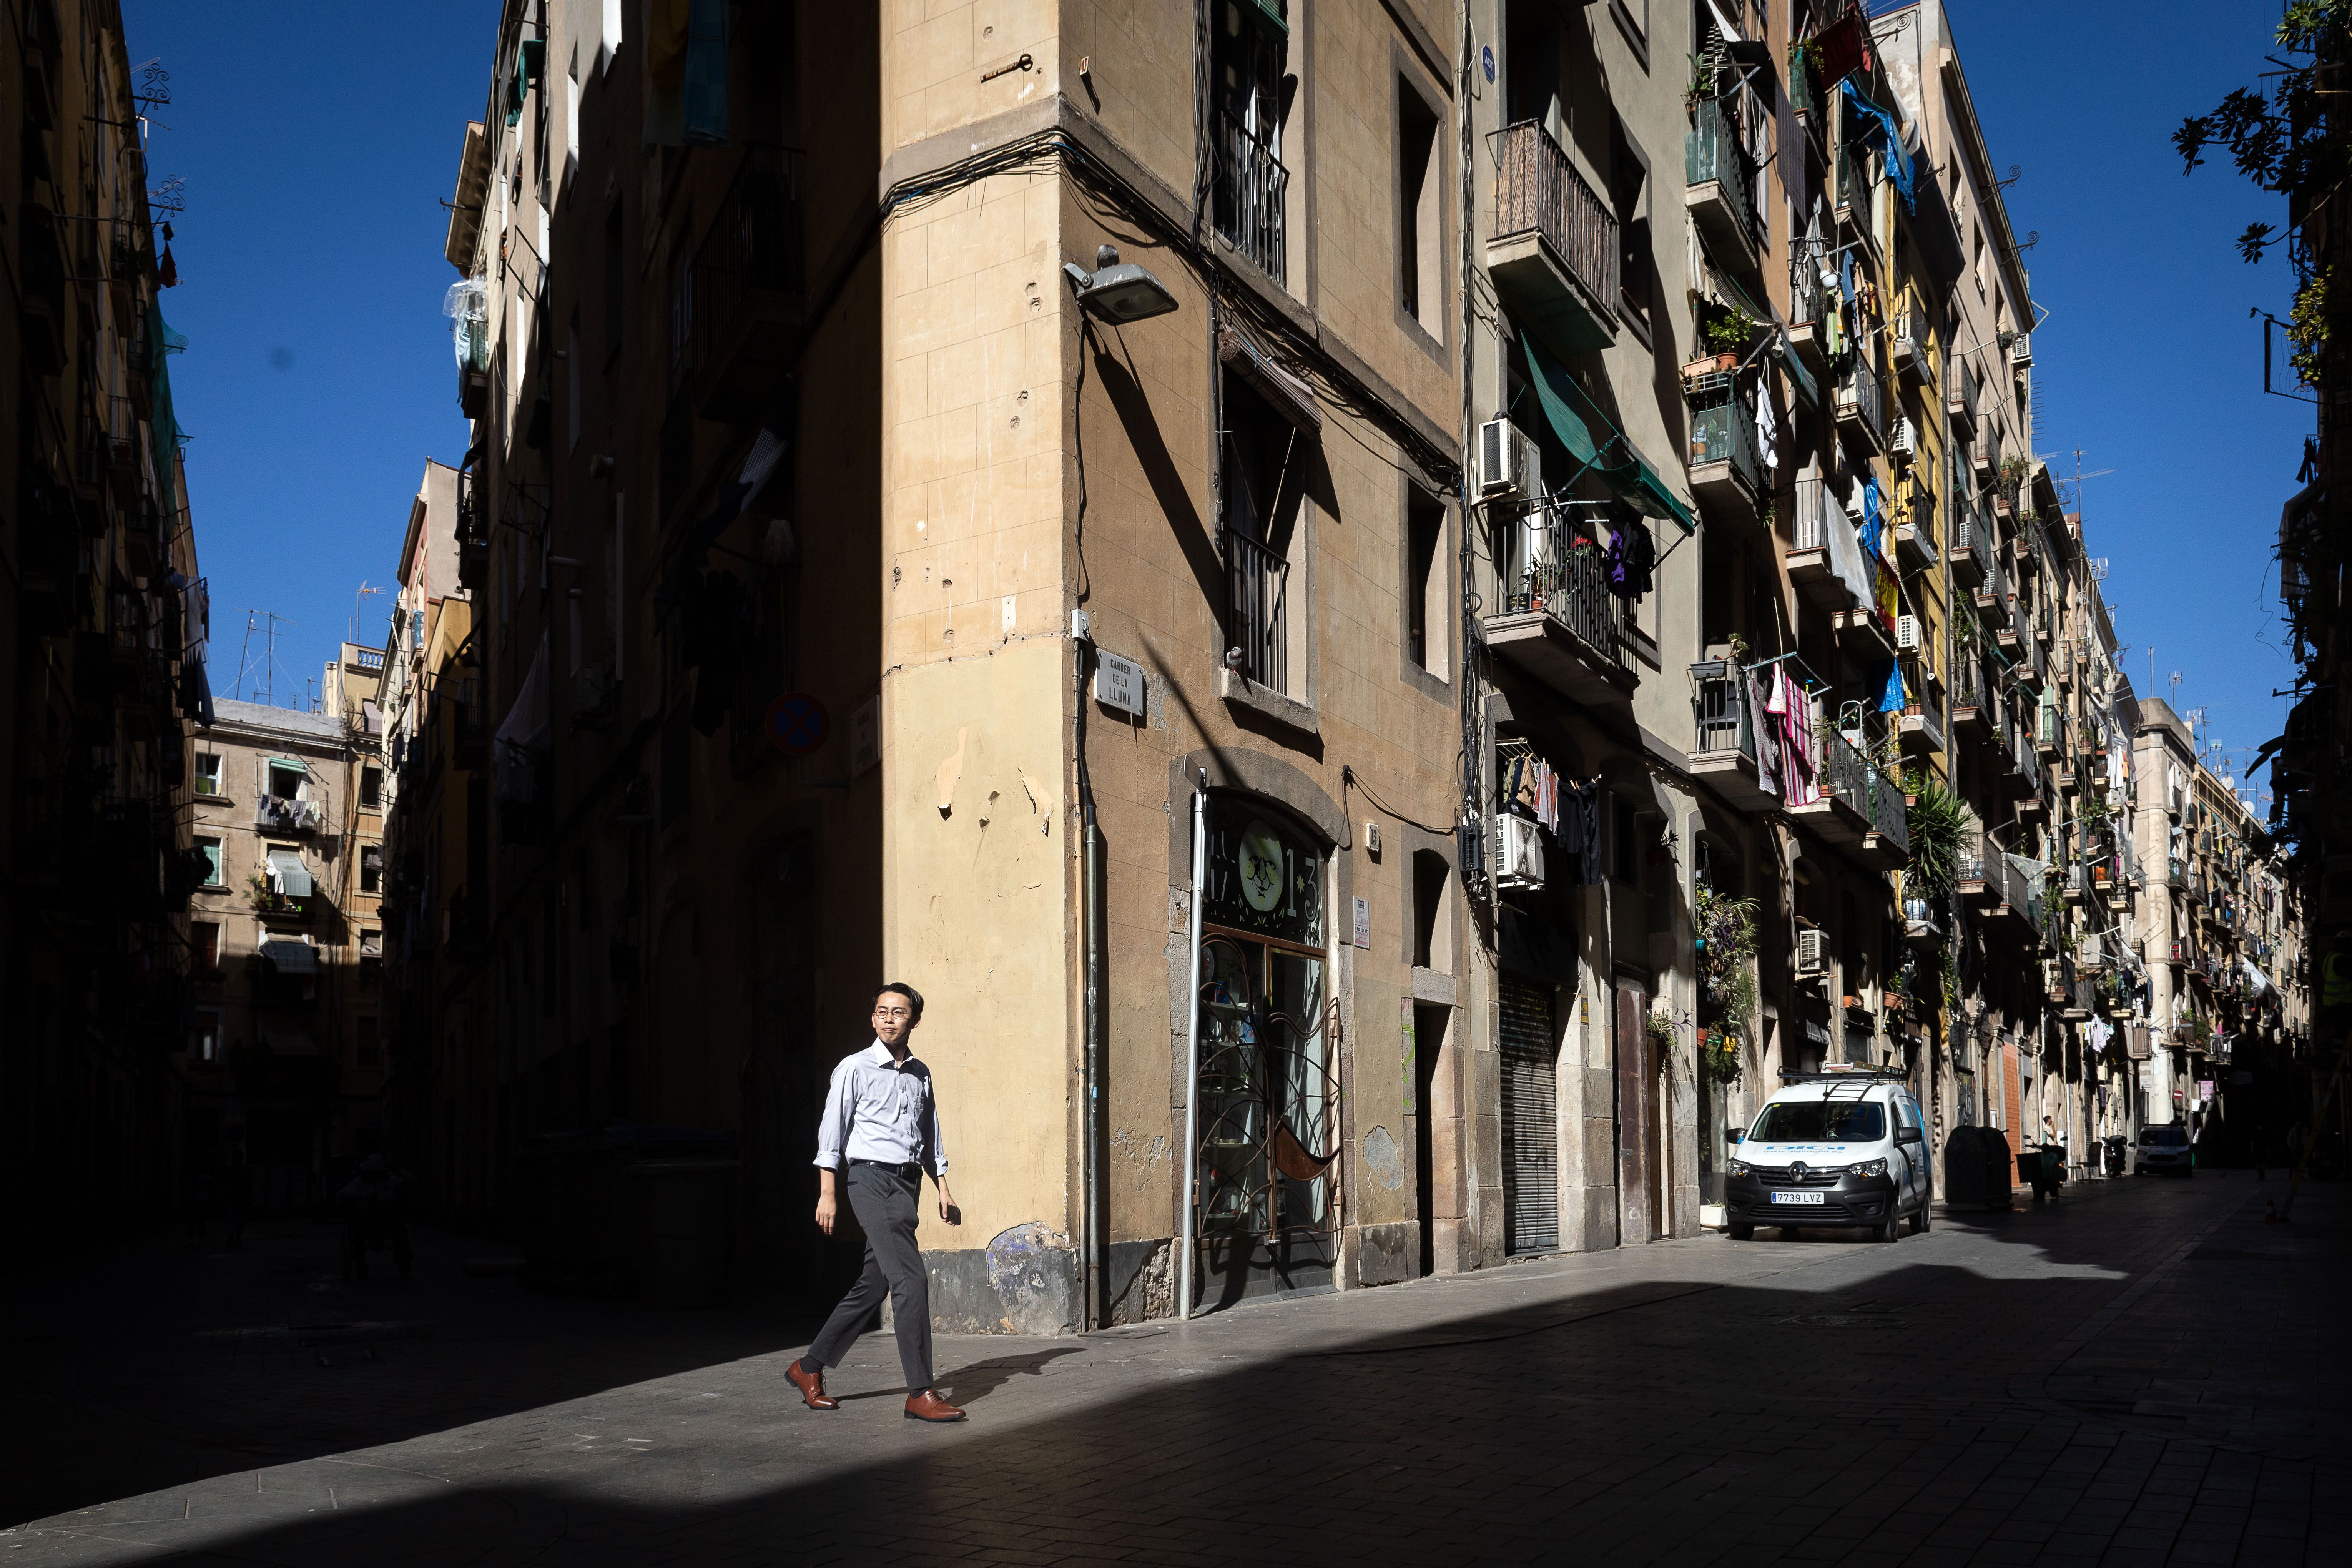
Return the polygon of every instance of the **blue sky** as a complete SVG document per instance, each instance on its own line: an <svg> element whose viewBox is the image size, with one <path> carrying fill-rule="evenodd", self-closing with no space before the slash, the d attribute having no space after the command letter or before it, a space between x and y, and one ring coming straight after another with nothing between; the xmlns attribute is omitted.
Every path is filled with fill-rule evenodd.
<svg viewBox="0 0 2352 1568"><path fill-rule="evenodd" d="M2015 229L2042 235L2026 258L2037 302L2051 313L2034 345L2041 405L2036 446L2058 471L2113 469L2082 485L2088 551L2110 562L2105 587L2136 691L2155 695L2208 711L2204 735L2239 754L2280 732L2287 702L2269 695L2292 682L2272 557L2281 505L2293 491L2313 408L2263 394L2261 333L2250 307L2286 315L2293 276L2282 253L2250 267L2237 257L2233 237L2253 220L2284 226L2284 202L2239 179L2224 153L2185 179L2168 138L2184 115L2210 110L2231 87L2257 85L2281 8L2278 0L1950 0L1953 28L1995 166L2023 168L2006 195Z"/></svg>
<svg viewBox="0 0 2352 1568"><path fill-rule="evenodd" d="M163 57L175 95L153 137L151 170L188 182L173 251L184 284L165 296L165 312L192 345L173 365L202 561L214 588L216 689L236 682L244 610L273 610L297 623L281 635L275 696L301 695L350 626L361 583L387 583L424 458L456 458L466 440L439 299L455 275L440 255L464 121L483 107L495 0L404 0L400 5L207 5L126 0L132 58ZM2261 342L2249 306L2284 314L2290 278L2282 256L2248 268L2231 245L2246 222L2284 215L2221 163L2184 180L2168 142L2172 126L2262 70L2279 0L2147 5L2118 0L1953 0L1952 17L1996 165L2024 171L2007 195L2015 227L2042 236L2026 258L2049 321L2035 341L2042 410L2037 445L2060 471L2113 469L2083 486L2091 552L2111 563L2106 586L2137 689L2157 693L2207 710L2210 737L2246 749L2278 732L2288 679L2270 556L2279 506L2292 489L2310 408L2261 393ZM362 641L382 639L383 598L362 611Z"/></svg>
<svg viewBox="0 0 2352 1568"><path fill-rule="evenodd" d="M427 455L455 462L468 438L457 406L454 359L439 301L456 274L441 255L465 121L482 112L498 7L494 0L402 0L396 5L339 5L124 0L128 45L134 63L159 56L171 74L172 104L155 109L149 156L151 184L184 176L186 212L172 219L180 286L162 295L166 318L190 342L171 365L178 419L192 437L185 458L201 566L212 585L215 690L258 700L261 636L253 637L254 669L236 686L246 611L273 611L297 624L280 629L273 698L303 700L352 626L360 585L391 583L407 513ZM360 639L382 646L390 598L368 599Z"/></svg>

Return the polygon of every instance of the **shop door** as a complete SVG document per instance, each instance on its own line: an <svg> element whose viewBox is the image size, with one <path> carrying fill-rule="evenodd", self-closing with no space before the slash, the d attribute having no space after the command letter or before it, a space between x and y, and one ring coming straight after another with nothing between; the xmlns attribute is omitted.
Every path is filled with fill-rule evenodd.
<svg viewBox="0 0 2352 1568"><path fill-rule="evenodd" d="M1514 1255L1548 1253L1559 1250L1559 1125L1552 988L1504 978L1498 982L1501 1027L1501 1108L1506 1250Z"/></svg>

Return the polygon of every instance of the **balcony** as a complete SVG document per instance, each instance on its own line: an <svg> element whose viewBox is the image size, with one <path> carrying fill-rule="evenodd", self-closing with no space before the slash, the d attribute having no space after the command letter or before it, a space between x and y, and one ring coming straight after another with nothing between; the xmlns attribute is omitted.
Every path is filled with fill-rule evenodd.
<svg viewBox="0 0 2352 1568"><path fill-rule="evenodd" d="M315 893L290 893L262 889L254 893L251 900L254 914L267 925L307 926L312 919L320 900Z"/></svg>
<svg viewBox="0 0 2352 1568"><path fill-rule="evenodd" d="M1980 615L1996 627L2008 627L2011 620L2013 597L2005 571L1996 555L1989 561L1986 574L1974 591L1974 603Z"/></svg>
<svg viewBox="0 0 2352 1568"><path fill-rule="evenodd" d="M1755 811L1780 807L1780 796L1759 783L1757 726L1773 721L1754 711L1755 692L1748 676L1733 661L1715 660L1690 666L1695 719L1690 772L1706 782L1737 809Z"/></svg>
<svg viewBox="0 0 2352 1568"><path fill-rule="evenodd" d="M1897 558L1905 572L1915 573L1929 570L1940 557L1937 529L1937 498L1915 479L1898 501L1895 536Z"/></svg>
<svg viewBox="0 0 2352 1568"><path fill-rule="evenodd" d="M1756 445L1753 403L1728 374L1699 376L1689 384L1690 411L1689 470L1693 492L1709 516L1745 527L1760 521L1766 483Z"/></svg>
<svg viewBox="0 0 2352 1568"><path fill-rule="evenodd" d="M1905 384L1922 390L1933 384L1934 372L1930 360L1928 329L1925 314L1915 301L1908 300L1889 327L1893 367Z"/></svg>
<svg viewBox="0 0 2352 1568"><path fill-rule="evenodd" d="M1286 286L1287 172L1273 145L1226 110L1219 112L1216 129L1216 163L1213 200L1215 229L1275 283Z"/></svg>
<svg viewBox="0 0 2352 1568"><path fill-rule="evenodd" d="M1288 642L1286 620L1287 561L1262 543L1234 530L1226 530L1225 543L1229 592L1229 644L1240 651L1241 660L1236 673L1275 692L1287 692Z"/></svg>
<svg viewBox="0 0 2352 1568"><path fill-rule="evenodd" d="M1860 552L1858 542L1852 539L1852 523L1826 479L1800 477L1795 483L1795 500L1786 565L1792 582L1823 611L1834 615L1854 606L1855 594L1837 570L1837 554L1831 547L1835 530L1846 531L1841 541L1857 559Z"/></svg>
<svg viewBox="0 0 2352 1568"><path fill-rule="evenodd" d="M2007 792L2012 798L2038 803L2042 791L2042 767L2027 731L2021 726L2005 724L2003 737L2004 783Z"/></svg>
<svg viewBox="0 0 2352 1568"><path fill-rule="evenodd" d="M1979 388L1972 362L1962 358L1947 378L1946 412L1953 426L1952 439L1962 441L1973 440L1978 427Z"/></svg>
<svg viewBox="0 0 2352 1568"><path fill-rule="evenodd" d="M690 289L672 306L682 313L686 340L676 371L698 410L707 418L738 423L757 416L772 399L802 337L804 302L799 154L788 150L757 147L749 149L693 258Z"/></svg>
<svg viewBox="0 0 2352 1568"><path fill-rule="evenodd" d="M1620 245L1617 222L1541 124L1525 121L1496 134L1496 234L1486 246L1488 269L1513 306L1513 314L1559 353L1575 353L1607 347L1617 338Z"/></svg>
<svg viewBox="0 0 2352 1568"><path fill-rule="evenodd" d="M2039 942L2045 923L2044 892L2023 869L1988 838L1960 857L1957 879L1961 900L1982 910L1989 931Z"/></svg>
<svg viewBox="0 0 2352 1568"><path fill-rule="evenodd" d="M2043 762L2054 762L2065 744L2063 717L2054 707L2043 706L2037 709L2033 740Z"/></svg>
<svg viewBox="0 0 2352 1568"><path fill-rule="evenodd" d="M1849 140L1836 148L1832 178L1837 224L1852 229L1859 239L1862 251L1874 264L1882 259L1879 238L1871 218L1872 202L1875 190L1872 153Z"/></svg>
<svg viewBox="0 0 2352 1568"><path fill-rule="evenodd" d="M1609 589L1603 552L1591 525L1567 507L1548 507L1503 530L1502 613L1485 617L1486 639L1491 650L1568 698L1620 714L1629 714L1638 675L1632 658L1625 621L1632 602L1619 600Z"/></svg>
<svg viewBox="0 0 2352 1568"><path fill-rule="evenodd" d="M1715 256L1753 276L1758 266L1759 231L1756 195L1757 171L1740 141L1738 130L1718 99L1697 102L1686 137L1685 205L1693 223L1698 226ZM1761 112L1751 97L1747 102L1752 112Z"/></svg>
<svg viewBox="0 0 2352 1568"><path fill-rule="evenodd" d="M1844 848L1856 859L1874 870L1893 870L1908 863L1908 841L1901 784L1841 732L1833 729L1822 732L1821 800L1789 811L1826 842Z"/></svg>
<svg viewBox="0 0 2352 1568"><path fill-rule="evenodd" d="M1822 321L1832 306L1832 290L1821 279L1824 262L1821 257L1801 249L1790 267L1790 314L1787 334L1789 342L1818 381L1828 378L1829 365L1823 341Z"/></svg>
<svg viewBox="0 0 2352 1568"><path fill-rule="evenodd" d="M1958 679L1954 694L1953 724L1956 735L1980 741L1990 739L2001 721L1998 692L1988 680L1981 658L1972 650L1960 654L1958 662Z"/></svg>
<svg viewBox="0 0 2352 1568"><path fill-rule="evenodd" d="M1859 440L1872 455L1885 453L1887 437L1887 399L1884 380L1876 370L1858 358L1845 375L1837 382L1834 392L1835 414L1841 432Z"/></svg>
<svg viewBox="0 0 2352 1568"><path fill-rule="evenodd" d="M263 795L256 798L254 825L257 831L283 835L313 834L322 826L323 816L316 803Z"/></svg>
<svg viewBox="0 0 2352 1568"><path fill-rule="evenodd" d="M1993 566L1989 526L1980 510L1965 503L1957 508L1951 537L1947 545L1946 557L1956 581L1963 588L1973 589L1982 584Z"/></svg>
<svg viewBox="0 0 2352 1568"><path fill-rule="evenodd" d="M1919 756L1942 753L1946 747L1946 735L1942 717L1935 704L1923 702L1915 702L1907 705L1899 721L1899 734L1906 754Z"/></svg>

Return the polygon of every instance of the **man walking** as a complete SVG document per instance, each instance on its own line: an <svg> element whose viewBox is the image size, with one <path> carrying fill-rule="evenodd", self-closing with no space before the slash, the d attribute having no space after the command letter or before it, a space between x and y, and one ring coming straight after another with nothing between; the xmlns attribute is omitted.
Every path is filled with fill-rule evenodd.
<svg viewBox="0 0 2352 1568"><path fill-rule="evenodd" d="M831 1410L839 1406L823 1389L823 1369L839 1363L887 1289L907 1388L906 1418L934 1422L960 1421L965 1413L943 1401L933 1389L928 1281L915 1237L921 1176L927 1169L936 1184L940 1218L950 1226L961 1223L949 1186L929 1070L910 1054L910 1036L922 1016L923 1000L909 985L893 982L879 990L873 1012L874 1044L836 1064L817 1136L821 1189L814 1217L821 1229L833 1235L837 1215L838 1184L845 1181L851 1207L867 1238L864 1272L835 1309L806 1355L786 1370L810 1409Z"/></svg>

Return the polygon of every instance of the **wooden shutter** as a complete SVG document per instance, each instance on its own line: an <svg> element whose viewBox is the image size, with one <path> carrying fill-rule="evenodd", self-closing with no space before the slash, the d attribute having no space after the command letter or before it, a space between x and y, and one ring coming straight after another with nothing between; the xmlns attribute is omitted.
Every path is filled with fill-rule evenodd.
<svg viewBox="0 0 2352 1568"><path fill-rule="evenodd" d="M1499 983L1501 1033L1501 1112L1506 1249L1510 1254L1545 1253L1559 1250L1559 1135L1552 989L1504 978Z"/></svg>

